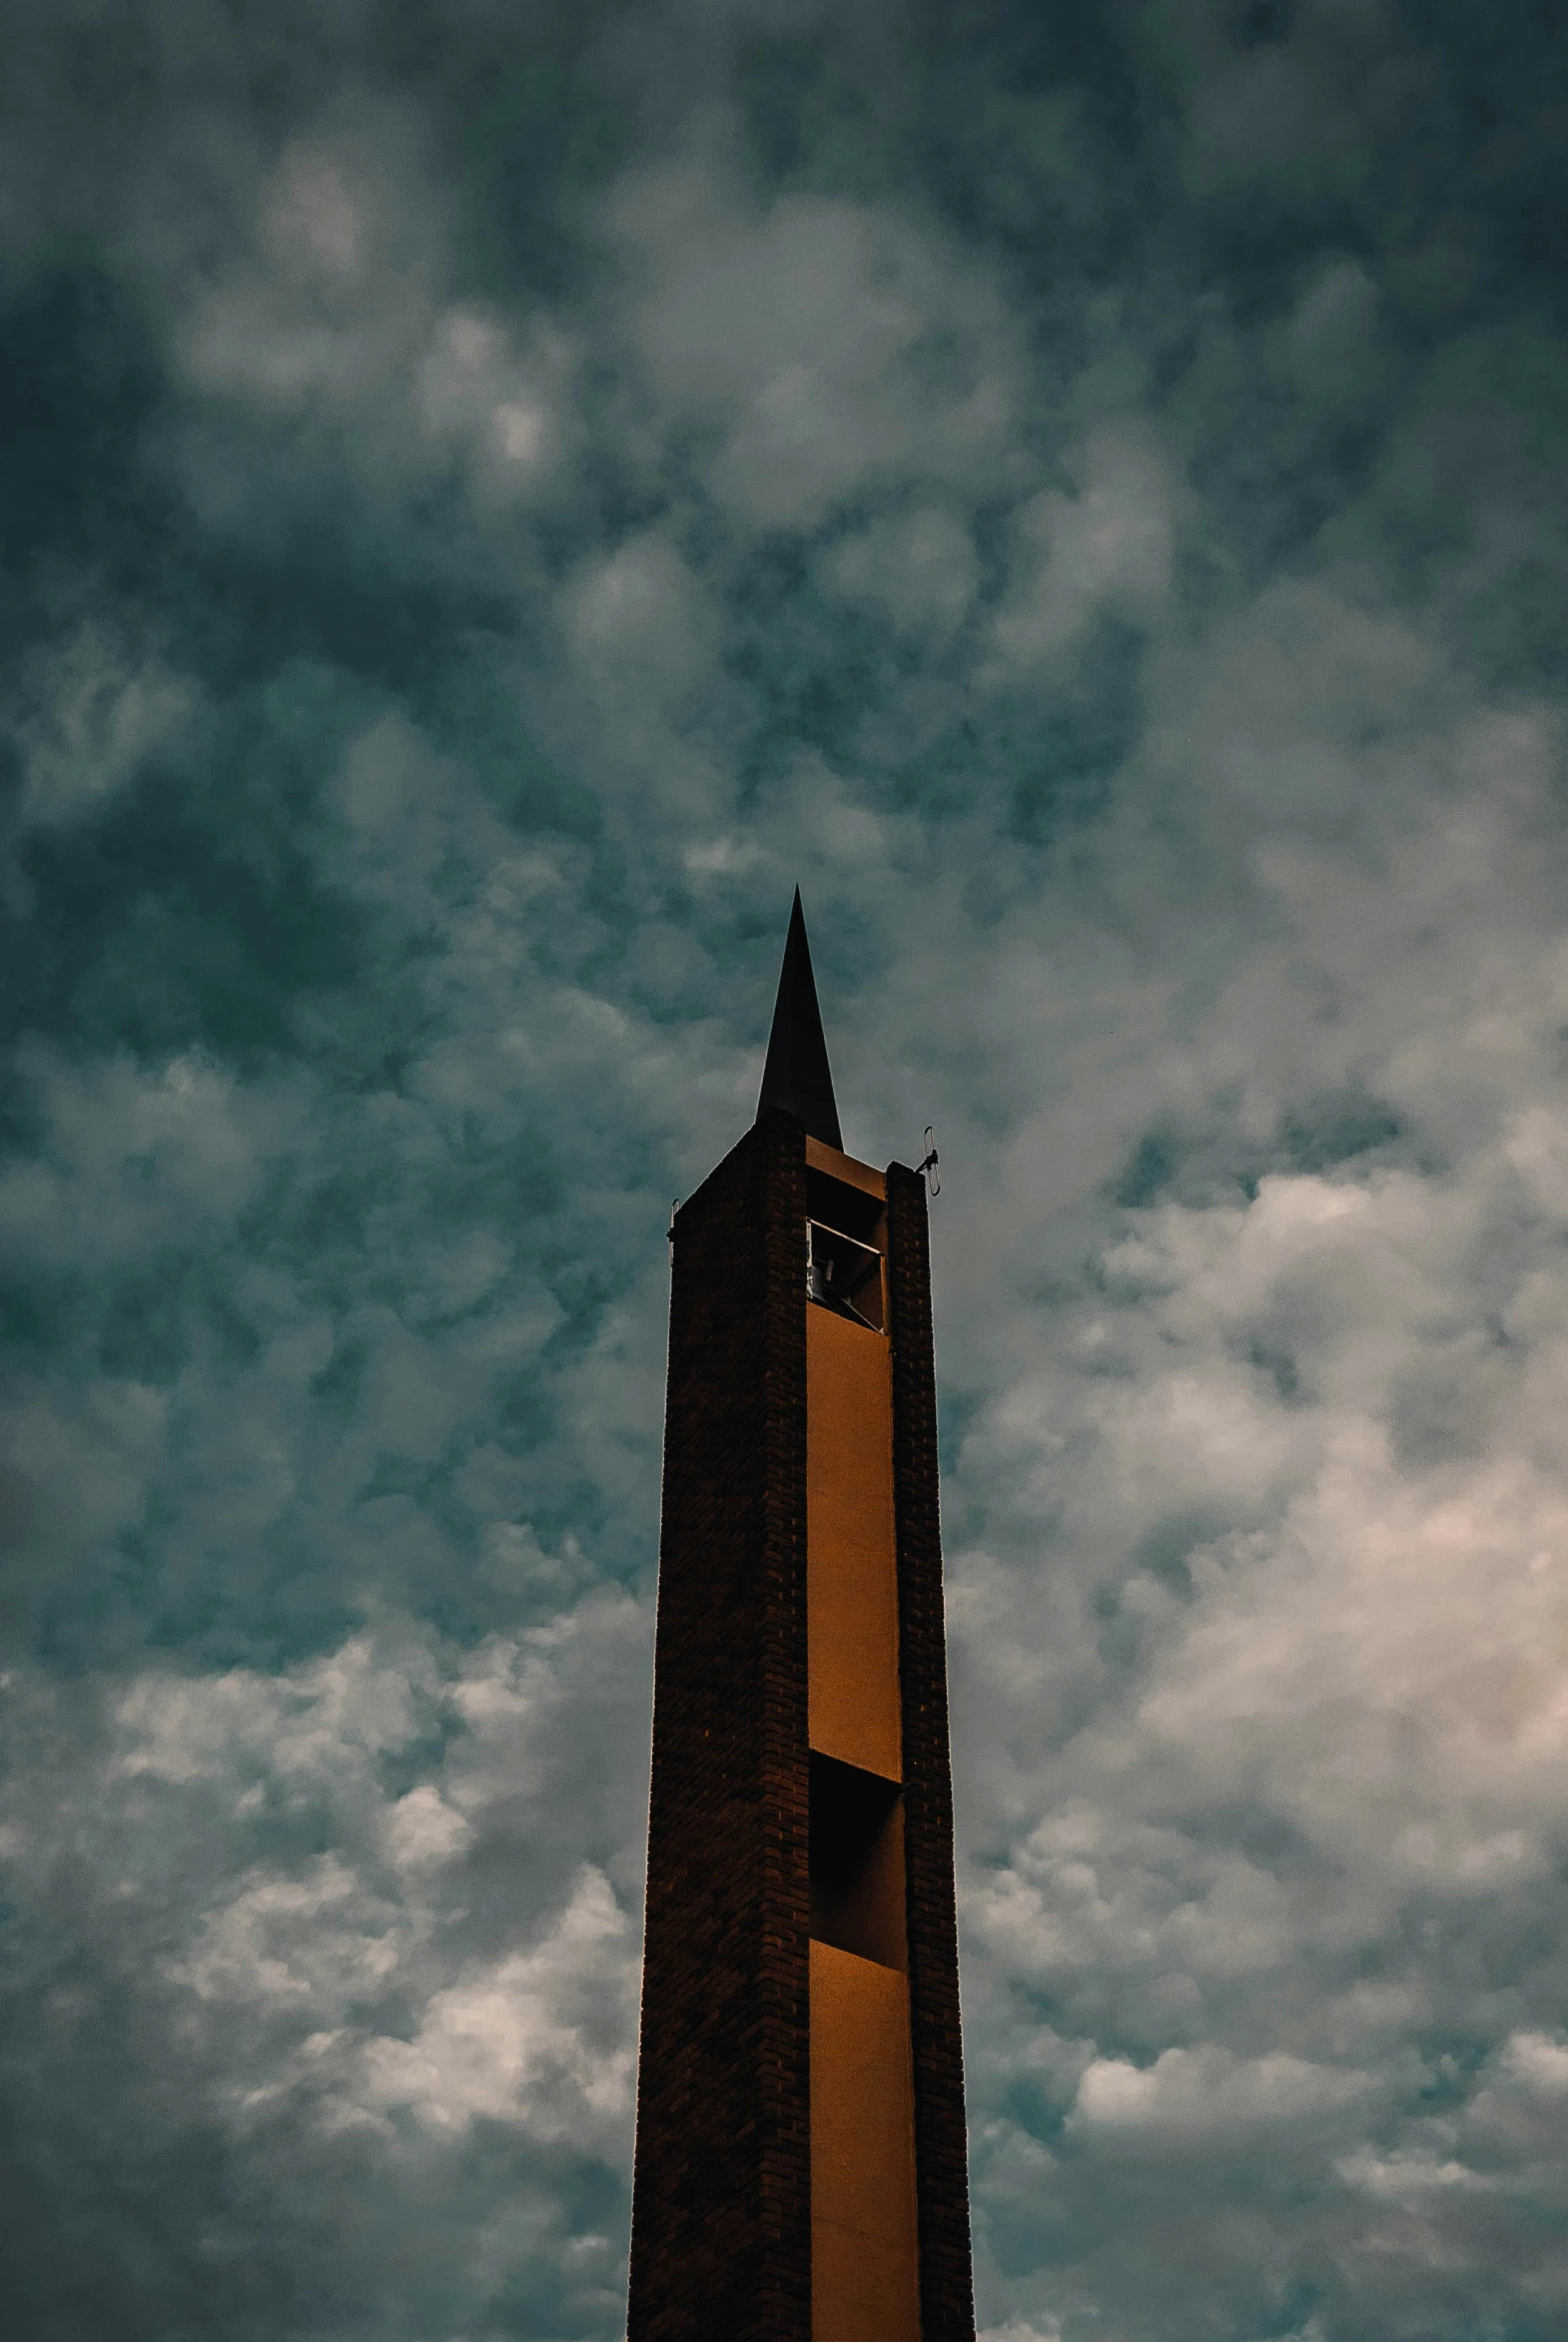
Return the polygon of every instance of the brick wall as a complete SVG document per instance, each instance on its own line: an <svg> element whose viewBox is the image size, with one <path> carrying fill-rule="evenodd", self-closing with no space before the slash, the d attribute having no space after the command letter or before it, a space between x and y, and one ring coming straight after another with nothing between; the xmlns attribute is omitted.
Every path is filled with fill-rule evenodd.
<svg viewBox="0 0 1568 2342"><path fill-rule="evenodd" d="M654 1730L629 2320L629 2342L810 2342L805 1445L805 1158L801 1125L775 1112L762 1119L678 1212L675 1224L657 1630Z"/></svg>
<svg viewBox="0 0 1568 2342"><path fill-rule="evenodd" d="M953 1837L935 1391L926 1192L919 1174L895 1164L888 1171L888 1263L892 1360L895 1513L899 1565L906 1864L921 2267L922 2342L975 2342L954 1882Z"/></svg>
<svg viewBox="0 0 1568 2342"><path fill-rule="evenodd" d="M805 1462L805 1160L802 1128L778 1112L763 1118L677 1214L674 1245L628 2342L810 2342L810 2288ZM896 1165L888 1172L889 1277L909 1929L923 2342L974 2342L956 1932L934 1384L925 1190L918 1175Z"/></svg>

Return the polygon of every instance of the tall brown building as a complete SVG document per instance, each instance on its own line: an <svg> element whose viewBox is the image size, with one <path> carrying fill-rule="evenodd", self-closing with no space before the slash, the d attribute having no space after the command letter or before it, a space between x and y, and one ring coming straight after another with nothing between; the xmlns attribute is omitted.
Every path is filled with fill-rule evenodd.
<svg viewBox="0 0 1568 2342"><path fill-rule="evenodd" d="M629 2326L632 2342L974 2342L958 1984L926 1195L920 1174L896 1164L881 1172L844 1153L797 894L755 1126L675 1215Z"/></svg>

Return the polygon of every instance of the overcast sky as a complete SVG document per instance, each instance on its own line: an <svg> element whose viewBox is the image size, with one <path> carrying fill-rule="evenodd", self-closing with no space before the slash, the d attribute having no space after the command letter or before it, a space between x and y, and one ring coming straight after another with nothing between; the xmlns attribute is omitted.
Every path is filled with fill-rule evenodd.
<svg viewBox="0 0 1568 2342"><path fill-rule="evenodd" d="M934 1L49 0L0 32L0 881L6 976L0 1167L4 2300L22 2342L616 2342L623 2320L669 1211L750 1123L792 887L803 886L848 1147L912 1163L934 1123L946 1181L934 1213L977 2278L988 2342L1548 2342L1568 2329L1568 76L1560 10L1519 0Z"/></svg>

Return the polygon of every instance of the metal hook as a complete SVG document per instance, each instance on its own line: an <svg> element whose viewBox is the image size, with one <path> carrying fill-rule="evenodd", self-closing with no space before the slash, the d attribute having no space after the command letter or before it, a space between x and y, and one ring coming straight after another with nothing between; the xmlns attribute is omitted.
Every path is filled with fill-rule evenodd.
<svg viewBox="0 0 1568 2342"><path fill-rule="evenodd" d="M941 1193L941 1182L938 1169L939 1158L933 1142L934 1135L932 1127L927 1126L924 1137L927 1152L918 1170L927 1177L929 1195L934 1198Z"/></svg>
<svg viewBox="0 0 1568 2342"><path fill-rule="evenodd" d="M673 1245L675 1231L674 1224L680 1205L680 1197L672 1198L670 1219L667 1231L667 1241Z"/></svg>

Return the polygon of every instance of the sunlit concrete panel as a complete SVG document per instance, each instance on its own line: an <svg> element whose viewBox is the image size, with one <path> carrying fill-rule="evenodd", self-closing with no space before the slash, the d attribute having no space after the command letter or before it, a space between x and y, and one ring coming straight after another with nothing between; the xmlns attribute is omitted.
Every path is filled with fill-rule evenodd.
<svg viewBox="0 0 1568 2342"><path fill-rule="evenodd" d="M918 2254L909 2009L906 1977L892 1969L815 1940L810 1944L810 2089L812 2342L919 2342Z"/></svg>
<svg viewBox="0 0 1568 2342"><path fill-rule="evenodd" d="M897 1588L893 1502L889 1345L885 1336L829 1309L807 1305L807 1605L810 1744L816 1750L892 1780L901 1779Z"/></svg>

